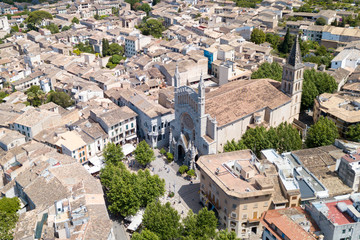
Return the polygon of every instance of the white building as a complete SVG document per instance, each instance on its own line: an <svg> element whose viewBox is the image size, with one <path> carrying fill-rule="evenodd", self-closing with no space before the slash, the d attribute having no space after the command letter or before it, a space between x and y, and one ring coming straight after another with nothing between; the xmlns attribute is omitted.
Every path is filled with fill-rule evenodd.
<svg viewBox="0 0 360 240"><path fill-rule="evenodd" d="M350 68L354 70L360 63L360 50L356 49L343 49L331 62L331 68L335 69L340 68Z"/></svg>
<svg viewBox="0 0 360 240"><path fill-rule="evenodd" d="M134 36L129 36L125 38L125 56L129 58L135 55L141 51L142 51L145 46L151 42L151 37L138 34L140 35Z"/></svg>

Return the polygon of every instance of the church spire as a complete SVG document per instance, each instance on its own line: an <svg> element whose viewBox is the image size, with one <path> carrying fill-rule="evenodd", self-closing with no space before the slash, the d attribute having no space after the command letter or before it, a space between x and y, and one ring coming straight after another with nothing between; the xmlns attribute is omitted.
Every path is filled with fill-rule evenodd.
<svg viewBox="0 0 360 240"><path fill-rule="evenodd" d="M176 88L180 87L180 76L178 68L178 63L176 63L176 67L174 77L173 76L174 80L174 87Z"/></svg>
<svg viewBox="0 0 360 240"><path fill-rule="evenodd" d="M290 52L287 62L287 64L297 69L303 66L301 58L301 53L299 41L299 36L297 35L295 39L295 41Z"/></svg>

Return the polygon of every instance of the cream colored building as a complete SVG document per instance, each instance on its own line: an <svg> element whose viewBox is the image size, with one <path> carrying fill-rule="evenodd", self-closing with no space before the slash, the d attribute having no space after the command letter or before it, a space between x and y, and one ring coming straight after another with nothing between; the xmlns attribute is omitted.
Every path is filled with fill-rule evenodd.
<svg viewBox="0 0 360 240"><path fill-rule="evenodd" d="M201 156L198 162L200 169L200 199L203 204L214 210L218 213L221 227L226 228L230 231L236 232L237 236L241 238L249 238L249 236L258 233L262 230L259 224L261 215L271 207L273 195L275 190L271 178L267 178L259 169L260 164L255 155L249 150L243 150L239 151L212 155Z"/></svg>
<svg viewBox="0 0 360 240"><path fill-rule="evenodd" d="M329 93L324 93L319 96L315 99L313 116L314 122L317 122L320 116L325 116L333 121L336 125L338 129L340 134L344 134L347 130L350 125L356 124L360 122L360 97L352 96L351 93L338 92L333 94Z"/></svg>

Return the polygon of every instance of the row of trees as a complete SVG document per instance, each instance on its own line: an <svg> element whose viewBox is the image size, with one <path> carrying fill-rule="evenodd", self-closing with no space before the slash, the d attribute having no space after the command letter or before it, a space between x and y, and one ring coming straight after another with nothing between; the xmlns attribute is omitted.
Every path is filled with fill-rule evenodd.
<svg viewBox="0 0 360 240"><path fill-rule="evenodd" d="M156 200L165 193L165 181L157 176L159 175L151 175L148 169L144 171L140 170L136 173L131 173L125 166L122 161L124 157L121 147L116 145L113 143L109 143L105 148L103 154L106 163L105 168L102 169L100 175L101 182L105 190L107 200L109 203L109 210L114 214L119 214L123 216L133 215L136 214L141 207L145 207L152 202ZM145 165L153 159L153 157L148 148L145 146L146 142L140 142L135 152L137 162L138 161Z"/></svg>
<svg viewBox="0 0 360 240"><path fill-rule="evenodd" d="M205 208L201 209L198 214L195 214L190 210L187 216L181 221L179 213L172 207L169 202L163 205L159 202L153 202L147 207L143 216L143 223L144 230L140 233L134 233L132 239L137 240L163 240L176 239L191 240L195 239L200 240L208 240L212 239L219 240L238 240L234 232L221 231L217 233L216 230L218 221L213 211L210 211Z"/></svg>
<svg viewBox="0 0 360 240"><path fill-rule="evenodd" d="M238 142L233 141L228 141L224 147L224 151L228 152L245 149L251 149L259 158L261 150L272 148L277 150L279 153L302 149L302 141L298 132L298 131L289 124L285 123L281 123L277 128L271 128L267 130L263 127L257 127L253 129L248 129ZM321 116L317 122L309 128L305 142L307 147L311 148L316 147L330 145L334 143L339 136L338 130L334 122L327 118ZM360 141L360 125L358 125L350 128L346 134L353 139L350 140Z"/></svg>
<svg viewBox="0 0 360 240"><path fill-rule="evenodd" d="M261 150L271 148L275 149L280 153L295 150L302 149L302 141L299 133L291 124L285 123L281 123L278 127L274 128L272 127L268 130L262 126L248 129L242 137L238 142L233 141L228 141L224 147L224 152L229 152L244 149L251 149L259 157Z"/></svg>
<svg viewBox="0 0 360 240"><path fill-rule="evenodd" d="M47 94L41 90L41 88L37 85L33 85L24 93L27 95L27 99L28 103L32 106L37 107L45 103L52 102L64 108L66 108L71 106L75 103L74 102L69 95L64 92L51 91Z"/></svg>

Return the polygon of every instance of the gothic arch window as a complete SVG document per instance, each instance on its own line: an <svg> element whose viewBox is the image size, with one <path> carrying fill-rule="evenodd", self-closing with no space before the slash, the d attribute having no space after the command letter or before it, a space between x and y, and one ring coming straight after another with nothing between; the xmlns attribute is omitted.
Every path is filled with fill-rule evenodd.
<svg viewBox="0 0 360 240"><path fill-rule="evenodd" d="M298 101L298 96L296 96L295 101L296 104Z"/></svg>
<svg viewBox="0 0 360 240"><path fill-rule="evenodd" d="M288 74L288 70L285 70L285 74L287 77Z"/></svg>

